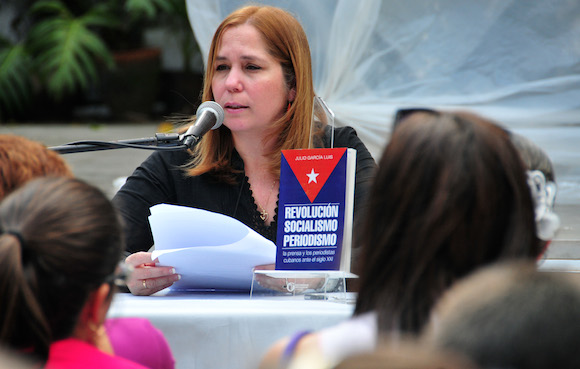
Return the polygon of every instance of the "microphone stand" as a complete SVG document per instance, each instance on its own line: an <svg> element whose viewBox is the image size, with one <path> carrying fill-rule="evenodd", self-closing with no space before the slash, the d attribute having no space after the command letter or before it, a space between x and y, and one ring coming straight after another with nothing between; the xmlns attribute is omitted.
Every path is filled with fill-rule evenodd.
<svg viewBox="0 0 580 369"><path fill-rule="evenodd" d="M156 132L155 137L150 137L134 139L114 141L80 141L68 143L60 146L49 147L47 148L60 154L75 153L94 151L128 148L132 148L150 150L158 150L173 151L191 149L199 142L200 137L192 135L180 135L176 133L165 134Z"/></svg>

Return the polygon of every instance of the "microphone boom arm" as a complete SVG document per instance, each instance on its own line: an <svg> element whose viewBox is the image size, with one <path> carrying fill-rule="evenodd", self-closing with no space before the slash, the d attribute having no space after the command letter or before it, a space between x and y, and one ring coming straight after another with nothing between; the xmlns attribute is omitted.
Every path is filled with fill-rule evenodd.
<svg viewBox="0 0 580 369"><path fill-rule="evenodd" d="M154 137L150 137L134 139L114 141L80 141L68 143L60 146L48 147L49 150L55 151L60 154L76 153L94 151L128 148L151 150L164 150L169 151L184 150L193 147L199 140L198 138L193 146L189 147L183 144L183 137L175 133L166 134L162 133L156 133Z"/></svg>
<svg viewBox="0 0 580 369"><path fill-rule="evenodd" d="M78 141L59 146L47 148L61 154L116 149L125 148L132 148L152 150L165 150L167 151L192 149L201 139L204 134L210 130L218 128L222 123L224 119L224 112L222 107L214 101L206 101L199 106L196 113L197 119L189 128L185 133L180 135L175 133L166 134L158 133L153 137L108 142L104 141Z"/></svg>

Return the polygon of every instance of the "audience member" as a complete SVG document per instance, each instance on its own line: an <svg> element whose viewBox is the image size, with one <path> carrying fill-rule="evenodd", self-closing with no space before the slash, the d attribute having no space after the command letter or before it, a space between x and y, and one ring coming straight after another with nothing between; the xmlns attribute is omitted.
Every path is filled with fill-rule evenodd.
<svg viewBox="0 0 580 369"><path fill-rule="evenodd" d="M471 361L460 355L453 353L440 350L436 350L426 345L422 345L412 340L407 342L399 343L395 346L387 343L383 344L379 344L375 351L368 353L356 355L346 359L333 369L476 369L477 367ZM309 366L303 366L304 369Z"/></svg>
<svg viewBox="0 0 580 369"><path fill-rule="evenodd" d="M0 200L14 190L30 180L45 176L59 176L72 177L73 175L71 170L67 163L55 152L48 150L45 146L38 142L20 136L8 134L0 134Z"/></svg>
<svg viewBox="0 0 580 369"><path fill-rule="evenodd" d="M349 355L372 350L381 334L396 342L402 336L417 334L428 320L431 309L444 291L453 283L479 267L504 259L536 259L542 250L534 222L534 207L527 181L526 169L506 130L486 119L466 112L453 113L419 110L397 114L399 121L381 158L378 171L370 192L368 208L363 226L359 229L362 250L360 270L360 287L353 319L310 335L304 332L278 342L264 357L262 368L274 368L308 352L315 352L330 367Z"/></svg>
<svg viewBox="0 0 580 369"><path fill-rule="evenodd" d="M0 258L1 262L0 317L0 342L17 351L29 353L42 362L46 362L46 368L65 368L82 366L86 368L143 368L138 364L106 353L97 348L104 333L103 324L113 295L115 274L122 252L122 235L118 218L111 204L104 194L96 188L76 179L58 178L42 178L28 183L4 199L0 205ZM111 347L104 347L108 352Z"/></svg>
<svg viewBox="0 0 580 369"><path fill-rule="evenodd" d="M12 135L0 135L0 200L10 193L31 180L43 177L65 177L72 178L73 174L65 160L55 152L51 151L42 144L24 137ZM171 351L162 333L147 320L139 318L106 319L103 331L107 334L100 337L104 345L110 346L116 355L138 362L152 369L174 369L175 363ZM143 340L143 336L149 339Z"/></svg>
<svg viewBox="0 0 580 369"><path fill-rule="evenodd" d="M164 335L159 329L152 325L148 319L132 317L125 317L123 318L109 318L105 320L104 326L115 355L134 361L150 369L174 369L176 362L171 349Z"/></svg>
<svg viewBox="0 0 580 369"><path fill-rule="evenodd" d="M512 132L510 134L511 141L518 150L523 161L528 171L528 180L532 193L532 197L534 201L537 232L538 237L543 241L543 248L546 250L560 226L560 220L554 209L557 190L553 165L548 155L538 146L530 140L525 137Z"/></svg>
<svg viewBox="0 0 580 369"><path fill-rule="evenodd" d="M502 263L481 270L454 285L443 297L434 310L433 318L422 338L425 343L439 349L451 350L469 357L482 368L547 369L580 369L580 358L577 351L578 338L580 334L580 321L577 316L580 309L580 284L576 274L539 272L534 263Z"/></svg>
<svg viewBox="0 0 580 369"><path fill-rule="evenodd" d="M25 356L2 347L0 350L0 369L36 369L37 365L32 361L31 361Z"/></svg>
<svg viewBox="0 0 580 369"><path fill-rule="evenodd" d="M510 139L520 154L526 168L530 170L538 170L543 173L547 182L556 182L554 168L552 162L546 152L532 141L526 137L510 131Z"/></svg>

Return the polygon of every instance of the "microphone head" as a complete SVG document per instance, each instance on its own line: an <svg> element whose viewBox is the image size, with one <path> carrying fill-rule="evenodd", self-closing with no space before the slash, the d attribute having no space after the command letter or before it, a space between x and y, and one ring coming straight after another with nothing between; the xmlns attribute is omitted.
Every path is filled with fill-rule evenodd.
<svg viewBox="0 0 580 369"><path fill-rule="evenodd" d="M216 121L211 130L216 129L221 126L224 120L224 110L219 104L214 101L206 101L199 106L196 112L196 116L200 116L203 111L207 110L213 113L216 117Z"/></svg>

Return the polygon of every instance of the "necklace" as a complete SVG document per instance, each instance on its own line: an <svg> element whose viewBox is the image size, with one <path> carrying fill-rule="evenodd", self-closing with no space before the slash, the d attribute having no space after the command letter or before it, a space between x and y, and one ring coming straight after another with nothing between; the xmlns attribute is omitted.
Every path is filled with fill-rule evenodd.
<svg viewBox="0 0 580 369"><path fill-rule="evenodd" d="M269 217L269 214L263 206L259 204L257 200L255 201L258 207L260 212L260 216L261 220L265 222ZM273 190L274 187L277 182L277 180L275 180L272 184L267 200L266 205L266 207L269 203Z"/></svg>

